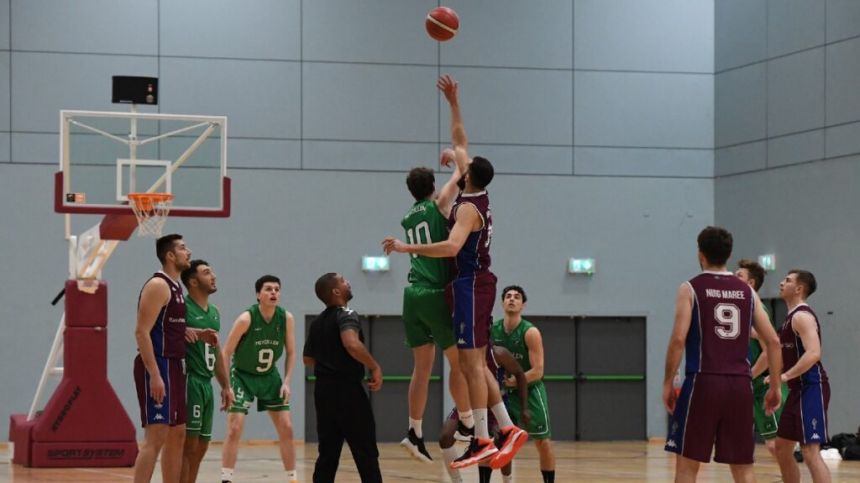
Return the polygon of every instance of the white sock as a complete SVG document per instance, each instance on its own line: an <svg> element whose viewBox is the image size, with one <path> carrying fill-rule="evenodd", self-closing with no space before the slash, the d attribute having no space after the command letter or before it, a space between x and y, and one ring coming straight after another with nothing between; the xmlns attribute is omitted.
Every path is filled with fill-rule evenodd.
<svg viewBox="0 0 860 483"><path fill-rule="evenodd" d="M221 473L221 480L230 481L232 482L234 469L232 468L223 468L222 466Z"/></svg>
<svg viewBox="0 0 860 483"><path fill-rule="evenodd" d="M513 423L503 402L500 402L493 406L491 409L496 419L499 424L500 428L505 428L505 427L513 425Z"/></svg>
<svg viewBox="0 0 860 483"><path fill-rule="evenodd" d="M463 412L458 412L459 419L467 428L471 428L475 426L475 423L473 415L473 411L471 409Z"/></svg>
<svg viewBox="0 0 860 483"><path fill-rule="evenodd" d="M409 420L409 428L414 430L415 434L418 438L423 438L422 427L423 419L414 419L410 417Z"/></svg>
<svg viewBox="0 0 860 483"><path fill-rule="evenodd" d="M453 483L462 483L462 478L460 474L459 470L450 468L450 463L454 461L460 455L457 449L453 446L442 449L443 459L445 463L445 467Z"/></svg>
<svg viewBox="0 0 860 483"><path fill-rule="evenodd" d="M287 479L288 483L292 483L293 481L297 481L297 473L295 469L293 470L288 470L287 473Z"/></svg>
<svg viewBox="0 0 860 483"><path fill-rule="evenodd" d="M513 475L504 475L504 474L502 475L503 479L503 483L513 483Z"/></svg>
<svg viewBox="0 0 860 483"><path fill-rule="evenodd" d="M488 410L485 408L473 408L475 420L475 433L476 437L482 438L489 439L488 421L487 412Z"/></svg>

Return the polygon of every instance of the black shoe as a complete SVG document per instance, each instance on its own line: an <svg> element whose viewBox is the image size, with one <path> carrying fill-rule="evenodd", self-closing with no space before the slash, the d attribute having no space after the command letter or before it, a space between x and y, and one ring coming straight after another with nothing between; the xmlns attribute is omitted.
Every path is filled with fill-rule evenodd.
<svg viewBox="0 0 860 483"><path fill-rule="evenodd" d="M458 421L457 429L454 434L455 440L463 442L470 442L474 434L474 426L470 428L465 426L465 425L462 421Z"/></svg>
<svg viewBox="0 0 860 483"><path fill-rule="evenodd" d="M476 438L472 439L471 443L463 455L453 461L449 466L453 469L459 469L476 464L495 455L499 452L491 439L487 438Z"/></svg>
<svg viewBox="0 0 860 483"><path fill-rule="evenodd" d="M432 458L426 449L423 438L418 438L413 429L409 429L407 437L402 440L400 444L402 446L416 459L425 463L432 463Z"/></svg>

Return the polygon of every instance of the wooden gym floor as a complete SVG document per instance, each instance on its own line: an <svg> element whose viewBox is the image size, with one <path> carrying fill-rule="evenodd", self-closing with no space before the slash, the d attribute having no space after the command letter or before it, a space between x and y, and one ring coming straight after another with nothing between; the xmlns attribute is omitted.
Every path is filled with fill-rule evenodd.
<svg viewBox="0 0 860 483"><path fill-rule="evenodd" d="M662 442L638 442L566 442L556 443L556 481L562 483L575 481L592 482L662 482L672 481L674 458L663 450ZM118 482L132 481L132 470L128 468L113 468L31 469L12 464L4 457L0 467L0 482L32 483L39 482ZM380 444L382 473L386 482L450 482L440 462L427 466L413 460L395 443ZM244 445L240 450L238 467L234 478L234 482L285 481L276 446L268 443ZM537 455L532 443L527 443L515 461L514 474L516 483L541 483ZM756 477L759 482L769 483L781 481L778 468L763 446L758 446L757 451ZM208 483L220 481L220 444L214 443L203 461L198 481ZM316 444L298 444L297 451L299 482L310 482L316 453ZM860 482L860 462L827 461L835 482ZM699 482L721 482L732 481L727 466L713 463L701 467ZM345 447L337 480L338 483L360 482L347 447ZM465 482L477 482L476 470L471 469L463 473ZM801 464L803 481L811 481L809 474ZM433 448L430 455L441 460L438 448ZM152 482L161 482L158 466ZM494 471L492 482L501 482L501 477ZM6 450L0 447L0 454L5 454Z"/></svg>

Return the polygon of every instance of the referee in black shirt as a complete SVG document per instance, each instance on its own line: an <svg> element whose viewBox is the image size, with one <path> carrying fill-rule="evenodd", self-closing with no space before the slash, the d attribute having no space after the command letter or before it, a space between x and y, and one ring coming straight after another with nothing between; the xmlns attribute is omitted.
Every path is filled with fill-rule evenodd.
<svg viewBox="0 0 860 483"><path fill-rule="evenodd" d="M326 309L311 323L303 353L304 364L314 366L315 384L314 395L319 443L317 459L313 476L313 483L334 483L344 439L349 444L354 460L363 483L383 482L378 461L379 453L376 443L375 422L369 399L362 384L366 367L372 372L368 386L371 391L378 391L382 385L382 369L363 344L364 339L357 314L346 305L353 298L350 285L341 274L327 273L316 280L315 289L317 297L326 305Z"/></svg>

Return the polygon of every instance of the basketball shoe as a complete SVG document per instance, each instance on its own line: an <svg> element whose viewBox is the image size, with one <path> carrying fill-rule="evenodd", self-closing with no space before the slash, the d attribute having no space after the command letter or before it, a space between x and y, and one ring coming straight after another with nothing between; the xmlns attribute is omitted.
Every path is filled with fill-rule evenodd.
<svg viewBox="0 0 860 483"><path fill-rule="evenodd" d="M463 442L470 442L474 435L474 426L470 428L465 425L462 421L458 421L457 429L454 434L455 440Z"/></svg>
<svg viewBox="0 0 860 483"><path fill-rule="evenodd" d="M424 463L432 463L432 458L426 448L423 439L416 436L414 429L410 428L406 437L399 444L408 451L412 457Z"/></svg>
<svg viewBox="0 0 860 483"><path fill-rule="evenodd" d="M453 469L458 469L473 465L493 456L499 452L492 439L475 437L471 441L466 451L463 455L451 462L450 467Z"/></svg>
<svg viewBox="0 0 860 483"><path fill-rule="evenodd" d="M499 446L499 450L490 461L490 467L494 469L500 469L509 463L527 440L528 436L525 431L514 425L511 425L499 430L498 436L496 444Z"/></svg>

